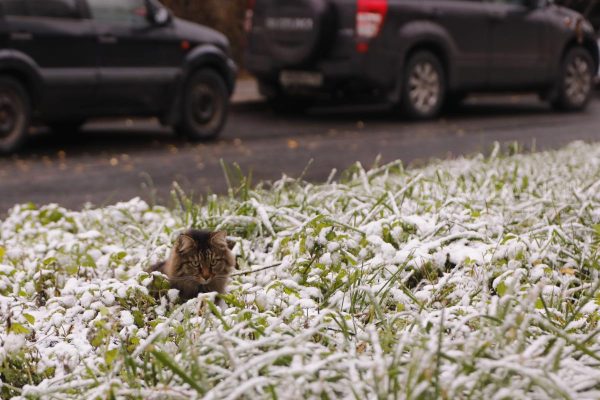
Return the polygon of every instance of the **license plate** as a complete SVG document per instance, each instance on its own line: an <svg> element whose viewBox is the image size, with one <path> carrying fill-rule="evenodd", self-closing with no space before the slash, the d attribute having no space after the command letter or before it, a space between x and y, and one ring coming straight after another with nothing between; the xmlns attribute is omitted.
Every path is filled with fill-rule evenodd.
<svg viewBox="0 0 600 400"><path fill-rule="evenodd" d="M298 86L309 87L319 87L323 85L323 76L320 72L297 71L282 71L280 74L280 82L283 86L290 87Z"/></svg>

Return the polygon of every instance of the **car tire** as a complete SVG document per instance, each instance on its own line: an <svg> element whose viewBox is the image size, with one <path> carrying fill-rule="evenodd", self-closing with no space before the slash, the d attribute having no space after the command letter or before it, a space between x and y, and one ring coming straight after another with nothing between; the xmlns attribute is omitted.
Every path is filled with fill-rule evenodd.
<svg viewBox="0 0 600 400"><path fill-rule="evenodd" d="M176 128L177 131L190 140L195 141L205 141L215 139L221 132L226 122L229 109L229 92L223 78L215 71L208 69L203 69L194 73L188 81L186 87L182 102L183 110L180 123Z"/></svg>
<svg viewBox="0 0 600 400"><path fill-rule="evenodd" d="M10 154L22 147L27 138L28 133L31 120L31 105L29 96L22 84L13 78L7 77L0 77L0 154Z"/></svg>
<svg viewBox="0 0 600 400"><path fill-rule="evenodd" d="M585 49L581 47L574 47L568 51L561 65L560 74L555 90L555 95L551 103L555 109L563 111L580 111L585 109L592 97L594 88L595 68L595 63L590 53Z"/></svg>
<svg viewBox="0 0 600 400"><path fill-rule="evenodd" d="M403 78L401 107L405 115L414 120L425 120L434 118L438 116L443 108L446 95L447 87L445 72L441 62L437 56L431 52L427 51L418 51L409 58L405 66Z"/></svg>

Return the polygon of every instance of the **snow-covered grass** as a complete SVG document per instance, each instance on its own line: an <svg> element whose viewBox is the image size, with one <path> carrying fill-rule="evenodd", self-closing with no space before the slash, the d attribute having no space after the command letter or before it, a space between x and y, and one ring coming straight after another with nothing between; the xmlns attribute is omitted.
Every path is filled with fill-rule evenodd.
<svg viewBox="0 0 600 400"><path fill-rule="evenodd" d="M266 188L253 190L244 185L227 197L210 197L199 205L175 191L176 208L151 207L139 199L99 209L74 212L55 206L16 206L0 225L0 398L55 399L169 398L244 399L356 398L467 399L600 399L600 313L598 248L600 244L600 146L576 143L561 151L526 155L498 155L434 163L422 169L406 170L398 163L367 170L357 165L337 180L319 186L285 178ZM242 272L282 262L281 266L234 278L223 307L215 306L211 294L181 304L162 276L144 273L143 269L166 256L175 233L189 226L228 230L236 245Z"/></svg>

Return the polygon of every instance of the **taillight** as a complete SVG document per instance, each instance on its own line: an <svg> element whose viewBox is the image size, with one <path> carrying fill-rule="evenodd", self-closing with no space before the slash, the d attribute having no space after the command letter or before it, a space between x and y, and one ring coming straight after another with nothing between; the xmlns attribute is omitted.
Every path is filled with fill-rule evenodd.
<svg viewBox="0 0 600 400"><path fill-rule="evenodd" d="M246 12L245 19L244 27L246 32L248 33L252 31L254 14L255 4L256 6L256 0L248 0Z"/></svg>
<svg viewBox="0 0 600 400"><path fill-rule="evenodd" d="M369 47L368 41L378 36L384 23L388 10L388 0L358 0L356 20L357 51L362 52L367 52Z"/></svg>

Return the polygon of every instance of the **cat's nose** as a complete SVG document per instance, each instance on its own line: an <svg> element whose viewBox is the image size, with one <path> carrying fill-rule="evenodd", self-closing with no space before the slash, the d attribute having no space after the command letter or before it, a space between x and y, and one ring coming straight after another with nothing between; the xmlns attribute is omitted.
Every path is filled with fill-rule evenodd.
<svg viewBox="0 0 600 400"><path fill-rule="evenodd" d="M210 277L210 271L205 269L204 269L201 271L201 275L203 279L208 280Z"/></svg>

